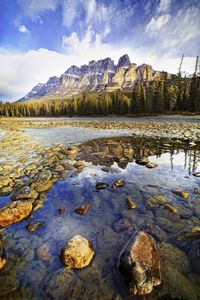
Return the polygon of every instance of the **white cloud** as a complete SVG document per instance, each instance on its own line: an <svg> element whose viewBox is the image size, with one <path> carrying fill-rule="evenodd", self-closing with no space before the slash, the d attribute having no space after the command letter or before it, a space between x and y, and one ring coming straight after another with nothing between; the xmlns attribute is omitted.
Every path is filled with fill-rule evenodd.
<svg viewBox="0 0 200 300"><path fill-rule="evenodd" d="M171 3L171 0L160 0L159 7L158 5L157 12L159 13L168 11L169 8Z"/></svg>
<svg viewBox="0 0 200 300"><path fill-rule="evenodd" d="M146 29L146 31L157 31L161 29L168 23L170 19L170 15L168 14L164 15L162 15L158 17L152 17L151 21L147 24Z"/></svg>
<svg viewBox="0 0 200 300"><path fill-rule="evenodd" d="M56 8L58 4L58 0L18 0L19 5L20 5L24 12L24 15L29 17L33 20L36 20L38 16L42 13L47 10L52 10L53 12Z"/></svg>
<svg viewBox="0 0 200 300"><path fill-rule="evenodd" d="M23 33L29 33L30 32L26 26L24 25L20 25L18 28L19 31Z"/></svg>

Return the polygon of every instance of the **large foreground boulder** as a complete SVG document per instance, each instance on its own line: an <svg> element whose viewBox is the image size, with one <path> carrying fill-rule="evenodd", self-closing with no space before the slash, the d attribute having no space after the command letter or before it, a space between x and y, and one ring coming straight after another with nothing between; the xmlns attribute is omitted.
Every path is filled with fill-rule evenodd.
<svg viewBox="0 0 200 300"><path fill-rule="evenodd" d="M95 254L91 244L87 239L80 235L77 235L72 238L62 250L61 253L61 260L65 266L66 265L69 269L81 269L89 265L93 258Z"/></svg>
<svg viewBox="0 0 200 300"><path fill-rule="evenodd" d="M28 217L32 210L32 201L30 200L28 201L15 201L5 206L0 209L0 227L4 227L18 222L27 217Z"/></svg>
<svg viewBox="0 0 200 300"><path fill-rule="evenodd" d="M139 231L132 237L122 252L119 258L119 263L118 267L120 272L124 278L125 282L128 287L129 291L132 295L139 295L148 294L152 292L154 286L158 286L161 282L160 254L155 241L153 237L143 231Z"/></svg>

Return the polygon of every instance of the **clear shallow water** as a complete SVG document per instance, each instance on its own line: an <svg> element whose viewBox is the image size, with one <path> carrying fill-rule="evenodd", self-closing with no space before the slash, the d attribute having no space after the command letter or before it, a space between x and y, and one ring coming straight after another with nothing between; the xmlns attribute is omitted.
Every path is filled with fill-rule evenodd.
<svg viewBox="0 0 200 300"><path fill-rule="evenodd" d="M30 219L6 228L4 233L8 262L5 268L0 275L0 294L2 299L130 299L116 268L119 254L135 229L143 229L151 233L156 239L162 249L169 249L163 260L169 266L165 269L164 283L145 299L199 299L200 291L200 274L199 241L178 242L173 238L176 233L188 226L200 226L200 197L194 193L194 188L199 187L200 179L191 175L195 170L200 171L200 149L199 145L192 147L187 143L181 144L176 141L162 140L137 139L128 137L101 139L86 142L81 147L80 159L84 159L88 162L86 168L77 176L68 178L56 184L47 194L48 199L43 208L33 214L32 220L39 220L47 222L45 226L35 233L27 232L26 227ZM64 268L59 258L60 251L67 241L76 234L81 234L90 240L95 250L96 255L91 265L82 271L69 272ZM179 218L161 207L156 209L147 208L146 201L150 196L157 194L164 194L168 200L179 212ZM124 178L126 183L124 187L114 190L110 187L99 192L95 190L96 183L100 181L107 182L110 186L117 178ZM149 156L150 161L158 163L158 168L148 169L135 163L135 158L143 155ZM191 195L188 202L170 192L175 188L187 189ZM91 208L86 216L75 215L74 209L84 203L91 203ZM131 196L137 204L136 210L129 210L126 203L126 195ZM62 216L58 212L59 207L66 207L67 211ZM112 167L111 172L102 171L102 166ZM9 197L1 197L1 205L9 201ZM41 256L41 246L46 249L46 255Z"/></svg>

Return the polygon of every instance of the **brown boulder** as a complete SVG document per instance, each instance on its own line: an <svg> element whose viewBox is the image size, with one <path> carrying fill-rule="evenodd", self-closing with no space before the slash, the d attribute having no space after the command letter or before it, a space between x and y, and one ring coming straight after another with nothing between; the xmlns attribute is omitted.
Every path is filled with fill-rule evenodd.
<svg viewBox="0 0 200 300"><path fill-rule="evenodd" d="M161 274L160 257L160 253L158 249L155 241L153 237L143 231L135 233L122 252L119 259L119 263L118 267L120 272L124 278L126 284L127 284L129 291L132 295L139 295L148 294L152 292L154 286L158 286L161 282Z"/></svg>
<svg viewBox="0 0 200 300"><path fill-rule="evenodd" d="M32 209L32 201L15 201L13 202L8 204L0 209L0 226L3 227L16 223L22 220L27 217L31 213Z"/></svg>

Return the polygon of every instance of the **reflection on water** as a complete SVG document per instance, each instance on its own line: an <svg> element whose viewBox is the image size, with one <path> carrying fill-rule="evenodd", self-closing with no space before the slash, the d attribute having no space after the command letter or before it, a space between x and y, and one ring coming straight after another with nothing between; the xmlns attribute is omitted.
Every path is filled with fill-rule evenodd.
<svg viewBox="0 0 200 300"><path fill-rule="evenodd" d="M138 229L143 229L154 237L159 245L162 256L163 283L148 296L139 299L151 300L158 299L200 299L200 247L199 240L190 239L185 241L176 240L177 233L189 226L200 226L200 196L193 191L199 187L199 178L192 176L193 171L200 169L200 145L191 145L187 142L181 143L175 140L154 140L150 139L121 137L113 138L99 139L84 143L81 147L80 157L88 162L87 166L81 173L74 177L70 177L56 184L47 194L48 201L45 202L44 207L34 213L31 220L45 221L46 225L38 231L34 233L27 232L26 227L28 220L6 228L3 233L8 262L6 266L0 273L0 299L106 299L138 299L129 296L118 273L117 264L119 254L134 231ZM64 268L59 259L60 250L70 238L77 234L81 234L90 240L96 252L95 259L88 268L77 271L69 271ZM178 214L174 214L162 207L151 209L147 207L146 201L151 195L163 194L171 205L178 210ZM150 169L135 163L135 158L148 157L150 161L158 164L157 168ZM73 210L83 203L91 203L91 209L86 216L77 215ZM185 200L171 192L176 188L187 190L190 194L190 198ZM117 178L123 178L126 183L123 187L115 190L111 189L111 185ZM128 195L132 197L138 206L135 210L129 210L126 201ZM107 189L96 192L95 186L100 180L109 184ZM63 206L67 209L61 216L57 210Z"/></svg>
<svg viewBox="0 0 200 300"><path fill-rule="evenodd" d="M80 158L84 159L87 161L92 161L93 164L98 165L98 164L103 165L110 167L116 161L120 167L125 168L130 161L131 163L134 159L138 159L142 157L156 156L156 159L159 159L160 163L165 164L170 164L172 171L174 167L174 162L176 166L177 165L184 166L185 169L188 169L188 173L190 174L196 170L197 165L200 161L200 143L191 144L187 141L183 142L179 140L165 139L158 139L138 137L118 137L114 138L108 138L98 139L91 141L85 143L81 145L81 153ZM155 159L153 157L153 162ZM169 155L162 155L167 154Z"/></svg>

